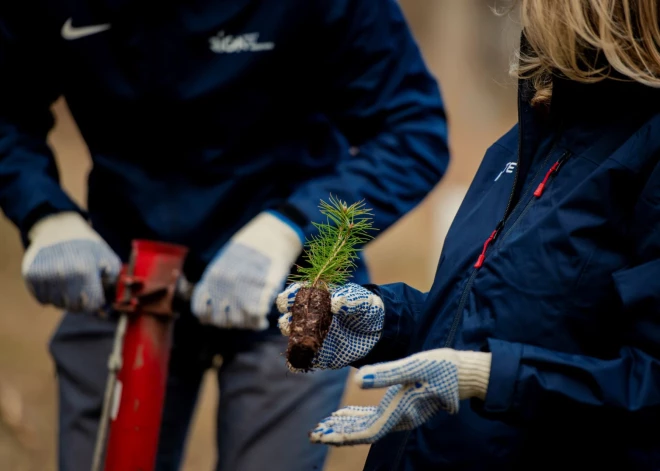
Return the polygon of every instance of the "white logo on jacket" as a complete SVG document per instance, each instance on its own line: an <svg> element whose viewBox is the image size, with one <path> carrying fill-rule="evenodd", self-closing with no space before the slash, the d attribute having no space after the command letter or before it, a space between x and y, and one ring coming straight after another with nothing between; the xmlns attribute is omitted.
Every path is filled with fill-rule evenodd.
<svg viewBox="0 0 660 471"><path fill-rule="evenodd" d="M260 33L250 33L239 35L226 35L223 30L209 39L211 50L216 53L260 52L258 51L272 50L276 45L272 42L263 42L259 43L258 40Z"/></svg>
<svg viewBox="0 0 660 471"><path fill-rule="evenodd" d="M505 167L497 176L494 180L495 181L496 181L500 178L503 173L513 173L516 166L517 166L517 162L508 162Z"/></svg>
<svg viewBox="0 0 660 471"><path fill-rule="evenodd" d="M73 40L78 39L103 32L110 29L111 24L101 24L84 26L74 27L72 22L72 18L69 18L64 24L61 29L61 37L67 40Z"/></svg>

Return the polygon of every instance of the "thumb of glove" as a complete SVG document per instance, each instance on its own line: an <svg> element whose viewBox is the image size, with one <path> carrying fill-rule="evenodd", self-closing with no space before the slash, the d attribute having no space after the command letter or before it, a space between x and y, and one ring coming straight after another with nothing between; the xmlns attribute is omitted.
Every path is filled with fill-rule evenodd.
<svg viewBox="0 0 660 471"><path fill-rule="evenodd" d="M294 304L295 298L302 284L296 283L291 283L283 292L279 293L276 299L276 305L278 310L281 314L285 314L290 312L291 308Z"/></svg>

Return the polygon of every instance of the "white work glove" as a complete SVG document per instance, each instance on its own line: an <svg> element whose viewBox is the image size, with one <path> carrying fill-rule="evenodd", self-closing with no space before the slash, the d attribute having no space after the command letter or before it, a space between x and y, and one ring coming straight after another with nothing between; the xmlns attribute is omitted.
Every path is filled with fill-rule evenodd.
<svg viewBox="0 0 660 471"><path fill-rule="evenodd" d="M354 283L348 283L340 287L331 288L331 310L333 314L333 319L327 335L319 351L312 363L312 369L338 369L348 366L356 361L365 357L373 348L381 337L385 314L383 302L381 298L363 287ZM281 314L278 323L281 333L286 336L290 335L290 327L292 316L290 310L301 284L293 283L286 290L278 295L277 302L278 309ZM299 372L287 362L288 368L293 372Z"/></svg>
<svg viewBox="0 0 660 471"><path fill-rule="evenodd" d="M40 303L49 304L73 312L95 312L105 305L104 283L115 283L121 268L121 260L103 240L77 212L63 212L46 217L36 223L29 231L28 238L30 242L22 261L22 275L29 290Z"/></svg>
<svg viewBox="0 0 660 471"><path fill-rule="evenodd" d="M451 414L458 413L459 401L475 397L485 399L490 373L491 353L464 351L443 348L419 353L403 359L364 367L357 371L355 379L360 388L367 389L389 387L378 407L346 407L337 411L320 423L310 435L311 442L341 446L373 443L391 432L411 430L421 425L443 410Z"/></svg>
<svg viewBox="0 0 660 471"><path fill-rule="evenodd" d="M273 305L278 292L283 288L290 271L304 247L300 229L294 227L272 213L264 212L258 215L229 240L206 269L200 281L194 289L192 299L192 311L202 322L222 328L231 328L261 330L268 328L268 315Z"/></svg>

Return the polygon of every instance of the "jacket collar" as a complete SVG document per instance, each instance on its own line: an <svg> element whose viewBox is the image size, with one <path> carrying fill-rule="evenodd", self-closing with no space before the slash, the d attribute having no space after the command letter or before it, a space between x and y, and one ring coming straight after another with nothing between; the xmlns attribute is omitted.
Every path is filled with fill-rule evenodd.
<svg viewBox="0 0 660 471"><path fill-rule="evenodd" d="M632 129L654 114L660 112L660 88L656 88L620 78L610 78L594 83L582 83L570 80L558 74L553 77L552 99L549 108L531 108L530 101L534 94L534 90L530 80L519 79L519 120L522 131L520 150L522 157L533 155L535 149L542 138L550 133L562 133L560 145L578 153L593 143L594 139L609 133L620 133L622 129ZM531 47L528 42L523 31L521 38L521 52L530 52ZM567 129L579 130L579 132L563 133Z"/></svg>

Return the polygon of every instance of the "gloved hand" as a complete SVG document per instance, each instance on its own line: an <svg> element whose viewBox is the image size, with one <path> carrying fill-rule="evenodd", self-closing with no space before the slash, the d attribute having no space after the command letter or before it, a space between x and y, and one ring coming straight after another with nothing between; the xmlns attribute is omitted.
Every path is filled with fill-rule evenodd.
<svg viewBox="0 0 660 471"><path fill-rule="evenodd" d="M258 215L229 240L206 269L200 281L194 289L192 299L192 312L204 322L223 328L234 328L256 330L265 330L268 326L267 316L273 305L278 292L282 289L293 265L302 251L304 239L301 230L272 212L263 212Z"/></svg>
<svg viewBox="0 0 660 471"><path fill-rule="evenodd" d="M358 407L350 406L337 411L320 423L310 436L312 442L341 446L373 443L391 432L411 430L421 425L442 410L454 415L458 412L460 400L476 397L485 399L490 373L491 353L464 351L443 348L419 353L401 360L362 367L356 374L355 378L359 386L364 389L389 387L378 407Z"/></svg>
<svg viewBox="0 0 660 471"><path fill-rule="evenodd" d="M334 315L329 331L318 354L312 363L312 368L327 369L341 369L366 356L377 343L382 333L385 312L383 303L381 298L363 287L354 283L348 283L340 287L331 289L331 310ZM278 325L283 335L289 336L292 316L290 310L301 284L293 283L283 292L278 295L277 306L281 314ZM293 372L299 371L287 363L288 368Z"/></svg>
<svg viewBox="0 0 660 471"><path fill-rule="evenodd" d="M104 284L116 281L121 268L121 261L115 253L79 214L74 212L63 212L46 217L36 223L29 231L28 238L30 242L22 261L22 274L29 290L41 304L49 304L74 312L94 312L105 305Z"/></svg>

